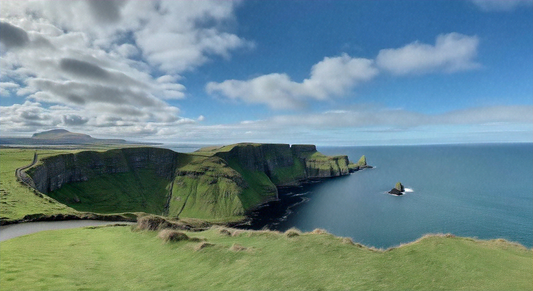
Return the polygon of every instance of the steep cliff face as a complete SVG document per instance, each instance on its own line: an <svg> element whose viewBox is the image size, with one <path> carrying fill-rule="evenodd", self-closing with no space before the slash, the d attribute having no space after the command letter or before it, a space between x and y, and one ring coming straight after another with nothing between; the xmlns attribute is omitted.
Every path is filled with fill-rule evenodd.
<svg viewBox="0 0 533 291"><path fill-rule="evenodd" d="M177 162L178 154L170 150L157 148L125 148L102 152L86 151L74 154L63 154L46 158L42 160L35 166L29 169L27 173L32 177L36 187L41 193L48 193L60 189L63 185L75 182L87 181L92 178L101 175L131 172L137 169L150 169L163 178L168 179L172 177L176 162Z"/></svg>
<svg viewBox="0 0 533 291"><path fill-rule="evenodd" d="M305 163L307 175L307 179L327 178L348 175L350 171L349 167L350 163L347 156L338 156L330 157L317 153L312 155L305 159Z"/></svg>
<svg viewBox="0 0 533 291"><path fill-rule="evenodd" d="M244 170L250 170L260 172L266 174L276 186L293 185L299 184L310 179L315 179L336 177L350 174L350 163L347 156L337 156L331 157L320 154L314 145L301 145L275 144L239 144L230 146L232 148L223 148L215 154L226 160L232 165L239 166Z"/></svg>
<svg viewBox="0 0 533 291"><path fill-rule="evenodd" d="M330 178L349 174L353 167L346 156L327 157L319 153L314 145L260 144L237 144L188 154L177 153L170 150L149 147L116 149L103 152L87 151L74 154L65 154L44 158L37 164L27 170L27 174L33 178L36 189L78 210L98 212L112 212L141 211L177 217L194 217L206 219L212 218L216 219L242 216L248 211L267 201L277 199L279 186L299 185L313 179Z"/></svg>

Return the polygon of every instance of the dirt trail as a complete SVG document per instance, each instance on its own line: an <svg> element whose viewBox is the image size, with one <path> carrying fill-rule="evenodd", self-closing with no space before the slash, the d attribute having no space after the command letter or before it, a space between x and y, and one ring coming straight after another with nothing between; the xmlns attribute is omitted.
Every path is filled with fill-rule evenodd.
<svg viewBox="0 0 533 291"><path fill-rule="evenodd" d="M15 171L15 177L16 175L18 181L20 181L30 187L34 189L35 189L35 184L32 178L27 175L27 174L23 171L31 167L36 164L38 160L38 156L36 152L35 151L34 156L32 162L28 165L18 168Z"/></svg>

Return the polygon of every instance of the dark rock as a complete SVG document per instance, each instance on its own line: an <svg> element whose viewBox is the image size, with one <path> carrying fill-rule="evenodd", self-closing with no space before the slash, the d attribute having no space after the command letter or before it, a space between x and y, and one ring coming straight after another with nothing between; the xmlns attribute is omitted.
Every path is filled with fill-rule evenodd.
<svg viewBox="0 0 533 291"><path fill-rule="evenodd" d="M398 196L403 195L403 192L402 192L395 188L391 189L388 193L393 195L397 195Z"/></svg>

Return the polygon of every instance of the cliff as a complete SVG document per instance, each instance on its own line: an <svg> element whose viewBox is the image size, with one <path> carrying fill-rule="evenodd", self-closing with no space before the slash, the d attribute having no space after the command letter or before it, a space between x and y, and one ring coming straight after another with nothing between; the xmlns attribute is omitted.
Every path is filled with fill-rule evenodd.
<svg viewBox="0 0 533 291"><path fill-rule="evenodd" d="M307 182L312 179L316 179L336 177L350 174L350 163L347 156L336 156L330 157L317 152L316 146L312 145L265 144L248 144L244 143L223 147L214 154L224 159L237 168L247 171L257 172L265 174L276 186L295 185Z"/></svg>
<svg viewBox="0 0 533 291"><path fill-rule="evenodd" d="M187 154L177 153L170 150L150 147L116 149L103 152L87 151L74 154L63 154L42 159L26 172L33 180L36 189L78 210L107 213L131 211L140 211L176 217L193 217L205 219L225 219L239 217L264 202L277 199L278 187L297 185L313 180L347 175L358 167L350 163L347 156L326 156L319 153L314 145L260 144L237 144L223 147L204 149L194 153Z"/></svg>
<svg viewBox="0 0 533 291"><path fill-rule="evenodd" d="M35 188L39 191L45 194L59 189L64 185L76 182L82 182L98 176L119 173L134 172L139 169L152 169L154 173L166 179L170 179L174 170L177 161L178 153L165 149L145 147L147 148L129 148L109 150L105 152L85 151L74 154L64 154L53 156L40 160L38 164L26 171L31 176L35 184Z"/></svg>

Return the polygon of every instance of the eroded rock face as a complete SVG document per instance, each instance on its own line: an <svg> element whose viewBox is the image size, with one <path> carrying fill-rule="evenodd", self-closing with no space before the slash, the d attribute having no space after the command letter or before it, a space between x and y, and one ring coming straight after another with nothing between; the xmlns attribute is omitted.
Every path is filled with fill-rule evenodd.
<svg viewBox="0 0 533 291"><path fill-rule="evenodd" d="M170 150L155 148L124 148L104 152L86 151L74 154L63 154L42 159L39 164L30 169L28 173L32 178L37 189L44 194L61 188L64 184L87 181L92 177L99 175L108 174L123 173L137 169L153 169L156 174L167 179L171 179L176 166L178 154Z"/></svg>

